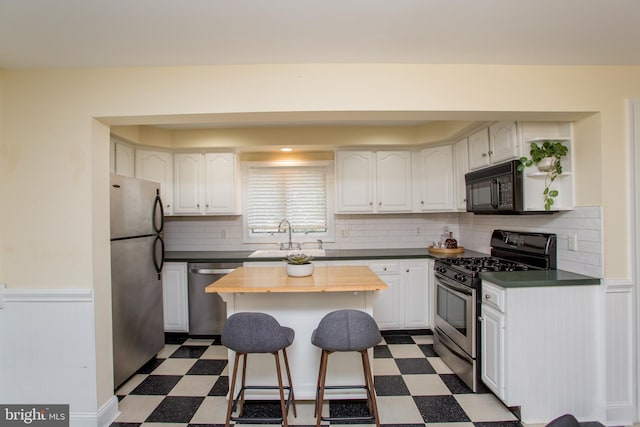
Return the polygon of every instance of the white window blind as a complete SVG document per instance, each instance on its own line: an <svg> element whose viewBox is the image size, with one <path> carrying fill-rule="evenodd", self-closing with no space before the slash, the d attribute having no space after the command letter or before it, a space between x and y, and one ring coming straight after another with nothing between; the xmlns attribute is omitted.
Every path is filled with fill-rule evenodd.
<svg viewBox="0 0 640 427"><path fill-rule="evenodd" d="M253 166L248 169L247 182L247 224L251 234L270 233L277 232L280 222L285 218L290 222L293 233L307 233L326 232L328 228L327 213L327 168L320 166Z"/></svg>

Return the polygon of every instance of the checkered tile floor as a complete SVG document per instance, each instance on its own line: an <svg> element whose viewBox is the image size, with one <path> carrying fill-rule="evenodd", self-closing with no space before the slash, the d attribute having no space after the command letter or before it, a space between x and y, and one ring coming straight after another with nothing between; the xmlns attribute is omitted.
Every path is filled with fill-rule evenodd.
<svg viewBox="0 0 640 427"><path fill-rule="evenodd" d="M456 423L455 427L520 427L519 420L490 392L472 393L450 370L433 351L431 335L413 335L385 333L383 342L374 348L374 363L375 385L381 422L384 426L421 426L445 423ZM116 391L121 414L111 427L149 425L163 423L159 427L179 426L224 425L227 402L225 396L228 391L227 349L219 344L219 338L199 339L170 336L164 349ZM312 401L301 401L297 403L298 417L289 412L289 424L295 426L315 425ZM361 401L336 401L328 403L331 417L356 412L364 405ZM275 409L270 403L271 407L256 409L262 412Z"/></svg>

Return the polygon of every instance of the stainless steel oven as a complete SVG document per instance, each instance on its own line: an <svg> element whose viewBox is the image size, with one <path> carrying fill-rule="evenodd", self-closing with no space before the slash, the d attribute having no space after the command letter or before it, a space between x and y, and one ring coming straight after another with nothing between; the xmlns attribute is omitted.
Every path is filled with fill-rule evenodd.
<svg viewBox="0 0 640 427"><path fill-rule="evenodd" d="M476 296L477 289L458 283L444 276L435 273L435 313L434 348L436 352L442 359L469 387L472 391L477 392L479 372L479 366L477 345L477 318L478 304Z"/></svg>
<svg viewBox="0 0 640 427"><path fill-rule="evenodd" d="M435 276L435 296L436 300L435 327L443 332L463 351L470 356L475 358L476 354L476 350L474 345L476 336L475 319L476 321L476 290L457 283L444 277Z"/></svg>

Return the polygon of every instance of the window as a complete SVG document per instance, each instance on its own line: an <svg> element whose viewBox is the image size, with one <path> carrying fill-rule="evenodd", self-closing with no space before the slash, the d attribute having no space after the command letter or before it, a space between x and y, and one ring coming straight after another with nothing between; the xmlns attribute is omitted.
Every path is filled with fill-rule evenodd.
<svg viewBox="0 0 640 427"><path fill-rule="evenodd" d="M282 220L287 219L291 225L293 233L298 235L298 242L307 235L309 241L328 236L332 227L332 212L330 208L332 201L332 171L330 162L308 162L292 165L268 163L248 162L244 164L245 200L245 227L247 240L254 242L275 242L274 236L279 232L288 231L284 225L279 229Z"/></svg>

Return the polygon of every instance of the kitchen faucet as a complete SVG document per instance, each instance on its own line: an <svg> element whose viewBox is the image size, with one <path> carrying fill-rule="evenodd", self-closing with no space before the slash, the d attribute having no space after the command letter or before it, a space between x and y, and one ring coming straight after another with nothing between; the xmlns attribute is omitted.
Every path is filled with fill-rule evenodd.
<svg viewBox="0 0 640 427"><path fill-rule="evenodd" d="M278 232L282 232L282 226L284 222L287 225L288 229L288 247L284 248L284 243L281 243L280 248L283 249L293 250L292 237L292 230L290 222L285 218L280 221L280 222L278 226Z"/></svg>

